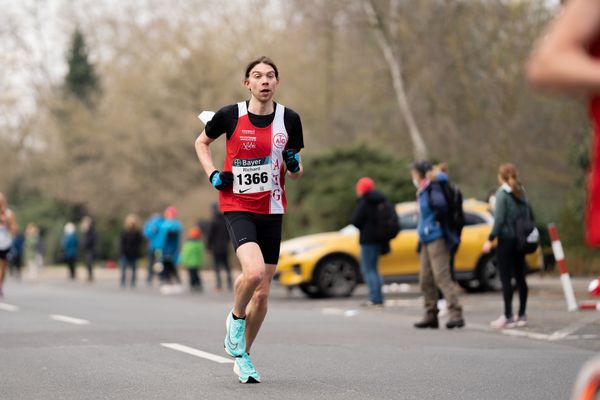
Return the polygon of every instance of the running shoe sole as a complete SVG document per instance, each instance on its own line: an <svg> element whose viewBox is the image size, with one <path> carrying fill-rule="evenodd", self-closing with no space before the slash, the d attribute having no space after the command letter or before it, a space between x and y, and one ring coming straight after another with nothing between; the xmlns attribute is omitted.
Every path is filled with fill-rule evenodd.
<svg viewBox="0 0 600 400"><path fill-rule="evenodd" d="M242 383L246 384L260 383L260 380L258 380L251 376L248 377L246 381L243 381L241 377L240 376L240 372L238 367L236 363L234 363L233 371L237 374L239 378L239 382Z"/></svg>

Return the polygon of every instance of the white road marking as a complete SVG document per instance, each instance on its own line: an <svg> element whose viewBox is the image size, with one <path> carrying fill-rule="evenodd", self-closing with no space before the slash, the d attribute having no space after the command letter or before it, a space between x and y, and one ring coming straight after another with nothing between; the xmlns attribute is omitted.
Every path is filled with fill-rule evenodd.
<svg viewBox="0 0 600 400"><path fill-rule="evenodd" d="M193 348L183 345L176 343L161 343L161 346L202 358L219 363L223 364L228 363L233 363L234 361L228 358L223 357L206 352Z"/></svg>
<svg viewBox="0 0 600 400"><path fill-rule="evenodd" d="M471 329L488 332L498 332L508 336L521 337L538 340L549 341L556 341L568 339L569 340L587 340L599 338L599 335L571 335L591 322L587 321L569 326L563 329L550 334L546 334L522 330L516 329L502 329L500 330L494 329L485 325L471 323L466 325Z"/></svg>
<svg viewBox="0 0 600 400"><path fill-rule="evenodd" d="M321 313L325 315L336 315L348 317L352 317L358 314L358 310L350 309L346 310L337 308L321 308Z"/></svg>
<svg viewBox="0 0 600 400"><path fill-rule="evenodd" d="M90 324L90 321L82 319L66 316L53 314L49 316L50 318L51 319L62 322L69 323L77 325L86 325Z"/></svg>
<svg viewBox="0 0 600 400"><path fill-rule="evenodd" d="M554 332L549 340L560 340L565 338L575 333L579 330L594 322L599 318L595 316L591 318L587 318L584 320L566 327L558 331Z"/></svg>
<svg viewBox="0 0 600 400"><path fill-rule="evenodd" d="M0 303L0 310L11 312L14 312L19 310L19 308L17 306L5 303Z"/></svg>

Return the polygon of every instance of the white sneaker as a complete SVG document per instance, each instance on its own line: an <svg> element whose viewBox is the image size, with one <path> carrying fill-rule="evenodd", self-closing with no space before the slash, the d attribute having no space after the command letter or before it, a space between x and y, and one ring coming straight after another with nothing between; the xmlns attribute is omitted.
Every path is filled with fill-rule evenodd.
<svg viewBox="0 0 600 400"><path fill-rule="evenodd" d="M516 327L526 327L528 324L527 316L523 316L519 317L515 317L514 324L515 322Z"/></svg>
<svg viewBox="0 0 600 400"><path fill-rule="evenodd" d="M513 319L508 319L503 315L502 314L499 318L489 323L492 328L499 329L509 329L514 328L517 326Z"/></svg>
<svg viewBox="0 0 600 400"><path fill-rule="evenodd" d="M448 313L448 308L447 303L445 299L439 299L437 302L437 307L439 311L438 314L439 317L443 317L447 315Z"/></svg>

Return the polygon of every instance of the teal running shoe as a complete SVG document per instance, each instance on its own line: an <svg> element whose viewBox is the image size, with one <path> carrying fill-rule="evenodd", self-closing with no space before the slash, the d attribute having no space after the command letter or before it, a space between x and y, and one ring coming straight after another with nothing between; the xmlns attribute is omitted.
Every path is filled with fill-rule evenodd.
<svg viewBox="0 0 600 400"><path fill-rule="evenodd" d="M232 357L238 357L244 355L246 350L245 329L245 320L239 319L234 319L231 310L226 320L226 326L227 330L224 342L225 351Z"/></svg>
<svg viewBox="0 0 600 400"><path fill-rule="evenodd" d="M242 383L260 383L261 379L252 362L248 354L244 353L243 355L235 358L233 371L239 376L239 381Z"/></svg>

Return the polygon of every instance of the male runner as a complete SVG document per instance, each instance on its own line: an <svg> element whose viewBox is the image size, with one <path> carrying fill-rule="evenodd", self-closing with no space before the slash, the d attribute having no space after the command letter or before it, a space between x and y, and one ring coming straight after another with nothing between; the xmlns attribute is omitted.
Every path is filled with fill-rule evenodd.
<svg viewBox="0 0 600 400"><path fill-rule="evenodd" d="M18 227L16 221L15 214L8 208L6 199L2 193L0 193L0 298L3 297L3 285L8 264L8 254L14 237L17 233Z"/></svg>
<svg viewBox="0 0 600 400"><path fill-rule="evenodd" d="M591 94L590 111L595 135L592 140L591 167L588 183L588 199L586 217L586 241L591 246L600 247L600 62L600 0L567 0L563 9L551 23L534 50L527 65L528 80L538 86L565 91L581 91Z"/></svg>
<svg viewBox="0 0 600 400"><path fill-rule="evenodd" d="M250 359L249 352L266 315L270 283L275 273L278 260L281 238L282 219L286 206L284 183L285 173L293 179L301 177L303 170L298 151L303 148L303 134L299 115L292 110L274 102L273 97L279 84L278 69L271 59L263 56L250 62L246 68L243 84L250 94L250 100L222 107L207 124L195 143L198 158L212 185L219 191L220 209L224 213L230 237L243 272L236 280L234 286L234 305L226 320L227 333L224 342L225 351L235 358L234 369L241 383L259 383L261 378ZM226 156L223 169L219 171L214 165L209 147L222 133L226 134Z"/></svg>

